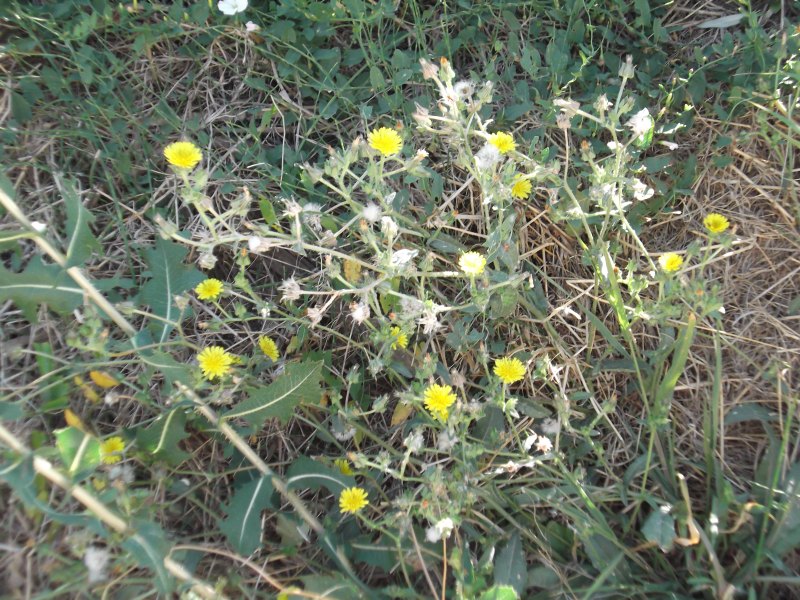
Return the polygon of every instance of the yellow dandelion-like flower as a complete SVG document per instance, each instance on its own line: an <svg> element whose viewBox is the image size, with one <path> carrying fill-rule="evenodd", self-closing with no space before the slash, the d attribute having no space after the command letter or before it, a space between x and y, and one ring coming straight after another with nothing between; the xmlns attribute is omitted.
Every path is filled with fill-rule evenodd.
<svg viewBox="0 0 800 600"><path fill-rule="evenodd" d="M393 338L391 345L392 350L399 348L404 349L408 346L408 337L406 333L401 330L399 326L391 327L390 332Z"/></svg>
<svg viewBox="0 0 800 600"><path fill-rule="evenodd" d="M370 147L384 155L388 156L399 153L402 148L402 140L400 136L395 130L384 127L373 130L368 134L368 142Z"/></svg>
<svg viewBox="0 0 800 600"><path fill-rule="evenodd" d="M101 459L104 464L115 464L121 460L121 455L125 447L125 444L122 438L118 436L114 436L105 440L100 443Z"/></svg>
<svg viewBox="0 0 800 600"><path fill-rule="evenodd" d="M223 291L224 285L219 279L209 278L198 284L195 288L195 292L199 300L215 300L220 296Z"/></svg>
<svg viewBox="0 0 800 600"><path fill-rule="evenodd" d="M363 488L357 487L353 487L343 490L340 496L339 505L341 512L354 514L368 505L368 498L367 493Z"/></svg>
<svg viewBox="0 0 800 600"><path fill-rule="evenodd" d="M198 354L197 359L204 376L210 380L220 377L228 373L235 362L237 357L229 353L223 348L219 346L212 346L204 349Z"/></svg>
<svg viewBox="0 0 800 600"><path fill-rule="evenodd" d="M530 180L526 179L522 176L518 176L515 180L512 186L511 191L512 196L519 199L524 199L528 198L532 190L532 184Z"/></svg>
<svg viewBox="0 0 800 600"><path fill-rule="evenodd" d="M432 384L424 391L423 399L425 406L429 411L433 417L441 421L446 421L449 414L449 408L456 400L456 396L450 385L444 385Z"/></svg>
<svg viewBox="0 0 800 600"><path fill-rule="evenodd" d="M727 230L729 226L729 220L724 216L717 213L709 213L704 219L703 223L705 228L712 234L718 234Z"/></svg>
<svg viewBox="0 0 800 600"><path fill-rule="evenodd" d="M511 134L504 132L497 132L489 136L489 143L495 147L501 154L505 154L515 149L516 145Z"/></svg>
<svg viewBox="0 0 800 600"><path fill-rule="evenodd" d="M511 384L520 380L525 376L526 369L523 363L517 358L504 357L496 360L494 368L494 374L501 379L504 384Z"/></svg>
<svg viewBox="0 0 800 600"><path fill-rule="evenodd" d="M470 276L477 276L483 273L486 263L486 258L478 252L471 251L462 255L459 260L459 266L464 273Z"/></svg>
<svg viewBox="0 0 800 600"><path fill-rule="evenodd" d="M679 270L683 263L683 258L679 255L675 253L666 253L661 255L658 260L659 264L664 271L669 273Z"/></svg>
<svg viewBox="0 0 800 600"><path fill-rule="evenodd" d="M277 345L275 341L271 337L267 336L260 336L258 342L260 348L264 355L268 357L271 361L276 362L279 357L279 353Z"/></svg>
<svg viewBox="0 0 800 600"><path fill-rule="evenodd" d="M354 472L352 469L348 460L341 458L334 460L334 465L339 471L342 475L350 476L354 474Z"/></svg>
<svg viewBox="0 0 800 600"><path fill-rule="evenodd" d="M183 141L181 142L175 142L165 147L163 153L169 164L175 167L183 169L192 169L201 161L203 156L201 151L194 143Z"/></svg>

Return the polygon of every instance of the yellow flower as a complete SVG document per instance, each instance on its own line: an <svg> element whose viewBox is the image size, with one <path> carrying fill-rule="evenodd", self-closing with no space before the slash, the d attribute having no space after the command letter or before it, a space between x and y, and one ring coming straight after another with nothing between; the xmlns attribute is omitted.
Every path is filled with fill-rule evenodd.
<svg viewBox="0 0 800 600"><path fill-rule="evenodd" d="M101 442L100 446L102 461L105 464L115 464L121 460L121 454L125 447L123 439L119 436L115 436Z"/></svg>
<svg viewBox="0 0 800 600"><path fill-rule="evenodd" d="M393 339L391 346L392 350L399 348L404 349L408 346L408 338L407 334L402 331L399 326L395 326L390 328L390 334L392 335Z"/></svg>
<svg viewBox="0 0 800 600"><path fill-rule="evenodd" d="M683 258L679 255L675 253L665 253L659 257L658 262L662 269L666 272L673 272L679 270L683 263Z"/></svg>
<svg viewBox="0 0 800 600"><path fill-rule="evenodd" d="M223 290L223 283L217 279L210 278L198 284L195 288L195 292L200 300L216 300L221 294Z"/></svg>
<svg viewBox="0 0 800 600"><path fill-rule="evenodd" d="M520 199L524 199L528 198L532 190L532 186L531 181L520 175L515 180L512 186L511 192L513 197Z"/></svg>
<svg viewBox="0 0 800 600"><path fill-rule="evenodd" d="M496 360L494 368L494 374L500 378L503 383L507 384L511 384L520 380L525 376L526 370L525 366L519 359L515 358L504 357Z"/></svg>
<svg viewBox="0 0 800 600"><path fill-rule="evenodd" d="M229 372L232 364L236 361L236 357L229 353L223 348L219 346L212 346L202 350L202 352L196 356L204 376L210 380L220 377Z"/></svg>
<svg viewBox="0 0 800 600"><path fill-rule="evenodd" d="M387 156L397 154L402 148L402 141L400 136L395 130L384 127L372 130L368 135L369 146L382 154Z"/></svg>
<svg viewBox="0 0 800 600"><path fill-rule="evenodd" d="M717 213L709 213L704 219L703 223L705 228L712 234L718 234L727 230L729 226L729 222L727 218Z"/></svg>
<svg viewBox="0 0 800 600"><path fill-rule="evenodd" d="M183 141L181 142L175 142L165 147L163 153L169 164L175 167L183 169L193 169L202 159L202 152L197 146L190 142Z"/></svg>
<svg viewBox="0 0 800 600"><path fill-rule="evenodd" d="M339 471L344 475L349 476L354 474L354 472L350 466L350 463L345 459L340 458L334 460L334 466L338 468Z"/></svg>
<svg viewBox="0 0 800 600"><path fill-rule="evenodd" d="M368 505L367 492L363 489L359 487L351 487L342 491L339 501L339 505L341 512L354 514Z"/></svg>
<svg viewBox="0 0 800 600"><path fill-rule="evenodd" d="M471 251L462 255L459 260L459 266L464 273L471 276L477 276L483 273L486 263L486 258L478 252Z"/></svg>
<svg viewBox="0 0 800 600"><path fill-rule="evenodd" d="M277 345L274 340L270 337L266 336L259 336L259 346L264 355L268 357L271 361L275 362L278 360L279 356Z"/></svg>
<svg viewBox="0 0 800 600"><path fill-rule="evenodd" d="M516 146L512 135L505 132L497 132L489 136L489 143L495 147L501 154L505 154L510 151L514 150Z"/></svg>
<svg viewBox="0 0 800 600"><path fill-rule="evenodd" d="M425 406L429 411L433 417L441 421L445 421L449 413L449 408L456 400L456 396L453 392L451 386L445 385L431 384L425 391L423 397Z"/></svg>

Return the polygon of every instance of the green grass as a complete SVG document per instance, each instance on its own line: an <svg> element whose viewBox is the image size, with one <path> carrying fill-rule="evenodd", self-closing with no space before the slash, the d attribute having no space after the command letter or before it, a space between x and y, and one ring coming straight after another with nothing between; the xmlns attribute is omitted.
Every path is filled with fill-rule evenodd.
<svg viewBox="0 0 800 600"><path fill-rule="evenodd" d="M242 15L227 18L206 2L114 4L73 0L48 3L13 2L1 8L6 100L0 113L0 324L0 432L5 594L39 598L184 596L356 598L795 598L798 585L798 330L796 142L798 14L786 8L740 6L741 22L722 28L697 26L738 9L665 3L257 1ZM481 99L427 125L417 105L440 117L438 83L449 85L449 66ZM172 172L161 151L178 138L196 142L205 159L191 174ZM511 131L518 147L497 167L478 169L474 156L495 131ZM218 345L242 359L227 376L210 381L199 372L196 355ZM398 128L404 145L400 159L380 159L364 147L376 127ZM450 385L459 400L442 423L422 401L431 383ZM504 386L491 370L497 357L517 356L527 366L524 380ZM350 517L338 509L342 489L356 486L368 492L369 506ZM473 279L459 273L459 256L469 249L488 256L487 272ZM192 289L208 276L226 283L218 301L200 301ZM89 546L106 548L110 561L87 587ZM126 445L121 463L105 464L102 442L118 435ZM701 225L709 211L728 216L732 229L713 237ZM634 140L627 123L646 107L654 125ZM517 174L530 174L534 190L524 200L508 194ZM652 196L624 205L609 189L632 199L634 177L653 189ZM673 275L659 267L659 255L679 251L685 264ZM281 357L274 363L257 349L261 334L276 340ZM398 231L361 215L369 203L394 220ZM423 79L420 58L439 64L437 80ZM578 101L565 132L560 99ZM448 517L453 531L433 541L432 527ZM409 267L397 266L398 250L416 250ZM370 306L367 320L351 317L358 302ZM442 328L426 334L424 319L434 314ZM303 292L286 299L290 276ZM629 54L636 73L620 75ZM601 110L595 103L603 93L612 105Z"/></svg>

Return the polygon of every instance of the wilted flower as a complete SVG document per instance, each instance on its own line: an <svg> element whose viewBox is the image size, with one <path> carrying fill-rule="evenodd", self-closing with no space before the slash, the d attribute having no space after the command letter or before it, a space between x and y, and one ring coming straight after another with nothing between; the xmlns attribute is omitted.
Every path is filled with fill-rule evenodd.
<svg viewBox="0 0 800 600"><path fill-rule="evenodd" d="M412 454L416 454L418 452L423 448L424 444L424 438L421 430L417 428L405 438L403 442L405 446Z"/></svg>
<svg viewBox="0 0 800 600"><path fill-rule="evenodd" d="M285 208L283 215L293 219L299 216L303 211L303 209L301 205L293 199L285 199L283 200Z"/></svg>
<svg viewBox="0 0 800 600"><path fill-rule="evenodd" d="M536 443L536 447L539 452L546 453L552 450L553 446L549 438L545 436L539 436Z"/></svg>
<svg viewBox="0 0 800 600"><path fill-rule="evenodd" d="M290 302L299 299L301 295L301 289L293 276L288 279L283 281L278 288L283 294L281 300L283 302Z"/></svg>
<svg viewBox="0 0 800 600"><path fill-rule="evenodd" d="M423 79L427 80L428 79L435 78L438 74L439 68L424 58L420 58L419 60L422 70Z"/></svg>
<svg viewBox="0 0 800 600"><path fill-rule="evenodd" d="M198 258L198 266L205 270L209 270L213 268L217 263L217 259L212 251L207 251L200 254Z"/></svg>
<svg viewBox="0 0 800 600"><path fill-rule="evenodd" d="M442 326L441 322L437 319L437 313L433 310L426 309L422 317L420 317L417 321L419 325L423 326L423 334L430 335L437 332Z"/></svg>
<svg viewBox="0 0 800 600"><path fill-rule="evenodd" d="M560 108L563 114L570 118L576 115L580 107L579 103L570 99L564 100L566 99L554 99L554 105Z"/></svg>
<svg viewBox="0 0 800 600"><path fill-rule="evenodd" d="M351 303L350 308L350 316L354 321L356 323L360 324L366 321L370 316L371 312L368 303L362 301L357 303Z"/></svg>
<svg viewBox="0 0 800 600"><path fill-rule="evenodd" d="M409 264L418 254L419 250L403 249L392 252L390 260L390 265L393 267L403 267Z"/></svg>
<svg viewBox="0 0 800 600"><path fill-rule="evenodd" d="M626 62L621 65L618 74L621 78L630 79L634 77L634 67L632 63L632 55L627 55Z"/></svg>
<svg viewBox="0 0 800 600"><path fill-rule="evenodd" d="M626 126L632 130L635 137L639 137L649 132L654 122L647 108L644 108L638 112L627 122Z"/></svg>
<svg viewBox="0 0 800 600"><path fill-rule="evenodd" d="M321 231L321 206L318 204L309 202L304 205L302 209L302 221L316 231Z"/></svg>
<svg viewBox="0 0 800 600"><path fill-rule="evenodd" d="M385 216L381 218L381 227L382 231L387 238L392 239L398 234L399 228L396 222L390 217Z"/></svg>
<svg viewBox="0 0 800 600"><path fill-rule="evenodd" d="M560 113L556 119L556 124L559 129L566 131L571 128L570 116L564 113Z"/></svg>
<svg viewBox="0 0 800 600"><path fill-rule="evenodd" d="M307 309L307 316L310 320L310 324L312 328L319 324L325 312L325 306L315 306Z"/></svg>
<svg viewBox="0 0 800 600"><path fill-rule="evenodd" d="M446 430L439 433L437 441L437 449L442 452L448 452L456 445L458 441L458 437L455 433L448 430Z"/></svg>
<svg viewBox="0 0 800 600"><path fill-rule="evenodd" d="M608 111L613 105L608 99L606 95L602 93L602 95L598 97L594 104L595 109L602 114Z"/></svg>

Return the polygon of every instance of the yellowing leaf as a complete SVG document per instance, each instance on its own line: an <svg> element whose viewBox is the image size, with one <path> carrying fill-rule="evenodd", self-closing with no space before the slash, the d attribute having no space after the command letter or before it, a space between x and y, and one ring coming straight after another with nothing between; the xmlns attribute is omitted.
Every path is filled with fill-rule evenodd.
<svg viewBox="0 0 800 600"><path fill-rule="evenodd" d="M69 409L64 409L64 417L66 422L68 426L73 427L82 431L85 431L84 425L78 416L74 412Z"/></svg>
<svg viewBox="0 0 800 600"><path fill-rule="evenodd" d="M406 404L401 402L396 405L391 421L391 426L395 426L400 424L404 422L409 416L413 412L413 408L414 408L412 404Z"/></svg>
<svg viewBox="0 0 800 600"><path fill-rule="evenodd" d="M361 278L362 270L361 264L352 260L348 259L344 261L344 275L346 280L351 283L358 283Z"/></svg>
<svg viewBox="0 0 800 600"><path fill-rule="evenodd" d="M104 389L107 389L115 386L119 383L116 379L106 372L102 371L93 370L89 372L90 379L98 386Z"/></svg>
<svg viewBox="0 0 800 600"><path fill-rule="evenodd" d="M100 401L100 397L98 393L92 388L88 385L81 386L81 390L85 398L92 403L96 403Z"/></svg>

